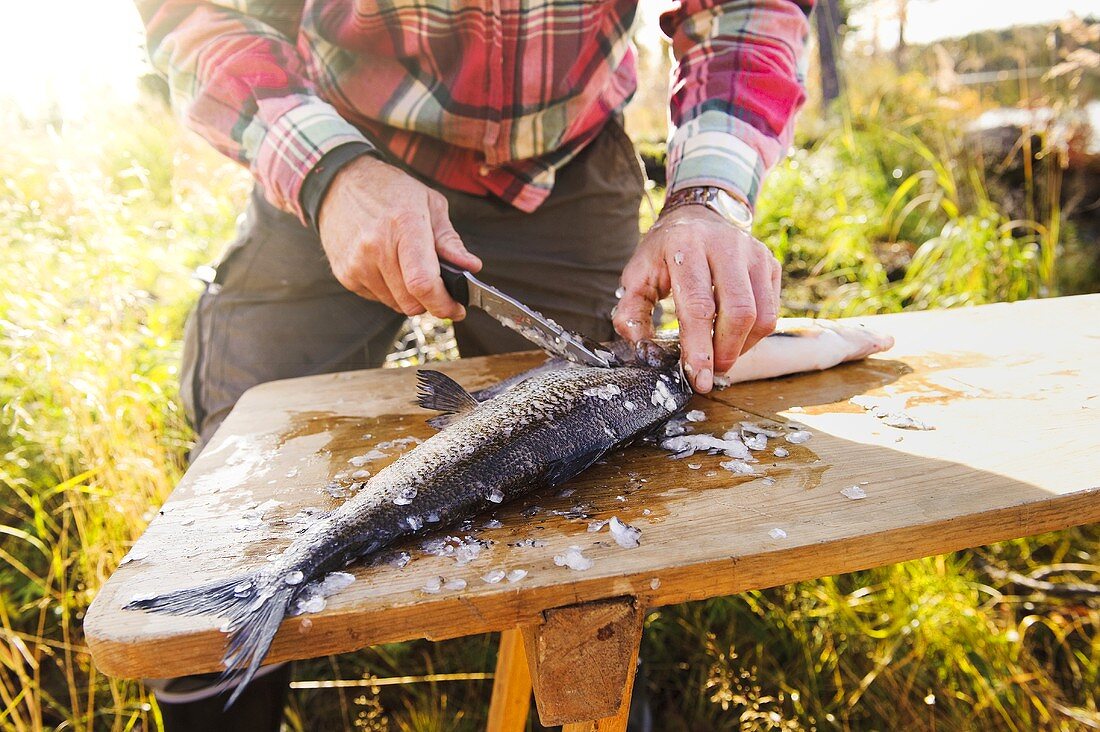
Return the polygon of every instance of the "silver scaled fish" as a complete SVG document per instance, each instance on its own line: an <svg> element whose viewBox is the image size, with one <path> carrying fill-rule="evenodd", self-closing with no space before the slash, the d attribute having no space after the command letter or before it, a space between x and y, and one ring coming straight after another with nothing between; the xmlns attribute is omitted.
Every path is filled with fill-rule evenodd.
<svg viewBox="0 0 1100 732"><path fill-rule="evenodd" d="M223 659L224 675L240 681L226 706L232 703L263 662L278 628L309 581L377 552L405 538L441 529L536 491L560 485L589 467L605 454L654 429L684 407L693 394L678 365L679 350L643 341L634 348L619 344L616 354L624 364L614 368L572 367L535 369L475 397L440 371L418 371L420 406L444 413L431 422L442 429L372 477L354 496L310 526L273 561L246 575L151 597L135 598L125 608L183 615L214 615L227 618L228 643Z"/></svg>

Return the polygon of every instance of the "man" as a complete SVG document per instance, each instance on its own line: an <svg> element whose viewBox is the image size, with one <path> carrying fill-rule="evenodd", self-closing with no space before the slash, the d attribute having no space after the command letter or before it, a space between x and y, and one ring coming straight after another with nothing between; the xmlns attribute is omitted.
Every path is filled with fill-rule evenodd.
<svg viewBox="0 0 1100 732"><path fill-rule="evenodd" d="M629 39L637 4L628 0L138 0L154 65L169 77L174 103L191 126L221 151L249 166L256 179L255 193L240 230L187 324L182 399L203 445L247 387L274 379L380 365L405 317L426 312L452 320L463 356L531 348L483 313L468 313L448 296L439 277L439 258L484 274L484 278L571 329L602 340L618 334L636 340L650 333L655 302L671 293L677 307L685 371L697 392L709 392L715 377L775 326L781 268L765 247L749 235L752 207L764 174L788 145L794 116L804 97L799 68L812 0L685 0L661 17L677 58L670 103L668 197L656 225L638 242L637 213L644 182L619 113L635 89L635 63ZM207 679L176 680L155 685L168 728L277 728L288 671L278 666L248 689L227 716Z"/></svg>

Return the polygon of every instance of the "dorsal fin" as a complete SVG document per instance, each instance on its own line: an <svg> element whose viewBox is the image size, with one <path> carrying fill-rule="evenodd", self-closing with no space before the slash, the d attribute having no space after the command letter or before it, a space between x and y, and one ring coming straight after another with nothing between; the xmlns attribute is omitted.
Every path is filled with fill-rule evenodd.
<svg viewBox="0 0 1100 732"><path fill-rule="evenodd" d="M478 403L463 387L447 375L435 370L418 370L417 375L418 386L417 401L422 408L434 410L449 414L458 414L466 412L476 407Z"/></svg>

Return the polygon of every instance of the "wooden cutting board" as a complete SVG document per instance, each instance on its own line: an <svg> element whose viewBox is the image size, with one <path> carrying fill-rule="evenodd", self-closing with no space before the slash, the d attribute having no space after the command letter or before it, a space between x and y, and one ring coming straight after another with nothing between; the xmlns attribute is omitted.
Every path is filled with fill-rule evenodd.
<svg viewBox="0 0 1100 732"><path fill-rule="evenodd" d="M701 455L677 461L655 446L634 446L611 456L564 487L496 511L499 528L481 528L492 516L480 517L474 530L443 533L480 539L485 548L468 564L422 552L419 540L399 547L412 555L407 565L354 566L355 582L329 599L323 612L286 619L272 647L268 661L310 657L412 638L440 639L518 627L548 608L623 595L635 595L648 607L718 596L891 563L1099 520L1100 509L1100 295L953 310L872 317L858 321L895 337L898 345L888 353L824 372L737 385L692 402L707 415L694 431L719 435L743 421L777 420L803 423L813 437L800 445L773 438L751 477L720 468L726 457ZM289 542L295 516L339 504L326 488L360 470L375 471L434 432L423 421L431 415L415 406L413 369L380 369L273 382L248 391L92 604L84 628L97 667L106 674L124 677L163 677L218 670L225 640L218 618L158 615L120 609L134 595L172 590L246 573ZM438 366L469 389L481 388L542 361L542 355L532 353L463 360ZM592 534L588 524L615 516L641 530L641 546L627 550L614 543L606 527ZM850 399L901 411L935 428L927 431L898 430ZM594 565L584 572L556 565L553 558L578 545ZM430 594L421 589L434 577L465 580L466 588ZM496 569L528 571L520 581L489 583L481 578ZM855 500L841 493L856 485L867 495ZM790 451L786 458L771 453L779 445Z"/></svg>

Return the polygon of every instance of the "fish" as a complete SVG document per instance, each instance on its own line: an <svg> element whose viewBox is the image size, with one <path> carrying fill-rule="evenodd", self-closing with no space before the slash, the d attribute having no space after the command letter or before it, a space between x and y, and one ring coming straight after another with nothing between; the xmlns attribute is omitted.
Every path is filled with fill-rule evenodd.
<svg viewBox="0 0 1100 732"><path fill-rule="evenodd" d="M762 339L751 349L740 356L730 369L714 376L715 388L721 389L736 383L772 378L798 373L826 369L891 349L895 343L893 337L859 325L822 319L798 318L780 318L774 332ZM635 348L665 351L678 348L678 335L673 331L659 334L648 342L642 341L639 347L621 339L604 344L617 361L629 362L638 358ZM552 357L542 364L473 393L478 401L490 398L535 375L562 368L569 368L576 365L562 357ZM649 357L660 359L659 354Z"/></svg>
<svg viewBox="0 0 1100 732"><path fill-rule="evenodd" d="M370 478L363 487L338 507L315 521L271 562L247 574L158 595L132 598L124 609L183 615L213 615L226 618L227 647L222 659L224 679L238 682L226 705L231 705L260 667L281 624L309 582L378 552L398 541L446 527L537 490L557 487L586 469L610 451L627 444L664 423L687 404L693 393L679 366L679 350L642 341L628 352L623 365L607 368L574 365L539 371L480 401L441 371L418 370L418 403L443 415L434 422L440 430Z"/></svg>
<svg viewBox="0 0 1100 732"><path fill-rule="evenodd" d="M888 350L894 346L893 337L862 326L823 319L795 318L780 318L774 332L761 340L751 349L740 356L729 370L715 377L715 387L722 388L735 383L770 378L803 372L828 369L845 362L862 359L870 355Z"/></svg>
<svg viewBox="0 0 1100 732"><path fill-rule="evenodd" d="M473 394L440 371L419 370L417 404L441 414L427 421L440 430L370 478L355 494L331 512L321 516L270 562L250 573L162 594L131 598L124 609L181 615L214 615L227 619L222 628L228 638L223 658L223 680L238 682L225 705L230 707L262 664L278 629L310 582L383 550L401 540L444 529L497 506L561 484L578 475L608 453L653 433L686 406L694 394L681 368L678 342L674 336L636 342L617 341L607 344L618 364L612 368L589 367L557 358ZM854 326L791 321L745 354L717 383L727 383L824 368L889 348L893 339Z"/></svg>

